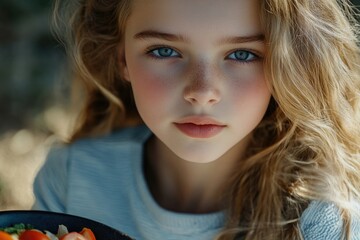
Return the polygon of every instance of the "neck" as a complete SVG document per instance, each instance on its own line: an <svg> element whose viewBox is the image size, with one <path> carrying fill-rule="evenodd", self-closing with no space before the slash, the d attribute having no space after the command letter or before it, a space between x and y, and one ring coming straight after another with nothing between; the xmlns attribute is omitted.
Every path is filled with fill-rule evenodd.
<svg viewBox="0 0 360 240"><path fill-rule="evenodd" d="M159 140L154 136L147 142L146 149L145 174L150 190L158 204L164 208L172 211L192 213L205 213L218 211L223 209L229 187L229 182L236 166L238 168L238 163L242 156L246 147L247 140L239 143L239 146L234 147L217 160L209 163L194 163L179 158Z"/></svg>

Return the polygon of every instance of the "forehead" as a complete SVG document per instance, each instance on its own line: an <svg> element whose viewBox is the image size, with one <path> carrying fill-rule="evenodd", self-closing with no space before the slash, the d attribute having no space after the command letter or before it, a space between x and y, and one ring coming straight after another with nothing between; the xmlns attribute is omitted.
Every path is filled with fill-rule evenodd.
<svg viewBox="0 0 360 240"><path fill-rule="evenodd" d="M127 32L134 35L136 32L150 29L168 32L175 32L180 34L209 36L216 35L250 35L263 33L259 18L259 4L258 0L150 0L133 0L131 14L127 24Z"/></svg>

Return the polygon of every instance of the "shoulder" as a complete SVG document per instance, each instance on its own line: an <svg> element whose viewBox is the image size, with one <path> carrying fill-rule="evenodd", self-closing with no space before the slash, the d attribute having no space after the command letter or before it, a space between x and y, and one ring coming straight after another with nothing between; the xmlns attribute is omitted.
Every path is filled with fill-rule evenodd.
<svg viewBox="0 0 360 240"><path fill-rule="evenodd" d="M72 169L76 169L77 173L80 170L92 169L108 167L115 163L120 159L127 159L135 152L141 150L143 144L150 135L151 133L144 125L135 127L122 129L103 136L81 139L69 144L58 142L52 144L43 167L40 172L40 174L45 173L49 176L57 176L61 174L61 178L65 181L65 179L69 179L69 174L73 173Z"/></svg>
<svg viewBox="0 0 360 240"><path fill-rule="evenodd" d="M150 130L144 125L134 127L121 129L102 136L84 138L80 139L68 144L64 143L55 143L51 148L49 153L48 158L52 158L54 156L65 159L71 157L71 155L82 152L84 154L91 154L97 152L106 152L110 155L109 149L119 148L137 144L142 145L151 134Z"/></svg>
<svg viewBox="0 0 360 240"><path fill-rule="evenodd" d="M123 167L130 164L131 160L136 156L138 152L142 152L143 144L147 140L151 133L145 126L139 126L135 127L122 129L103 136L81 139L69 144L65 144L61 143L53 145L47 157L44 168L51 169L55 171L59 171L59 168L68 175L67 178L76 176L81 172L85 172L87 173L100 170L103 171L111 171L117 168Z"/></svg>
<svg viewBox="0 0 360 240"><path fill-rule="evenodd" d="M149 137L151 133L149 129L144 125L140 125L138 126L125 128L117 130L105 135L80 139L69 145L74 148L79 147L89 146L94 147L98 146L116 144L139 143L143 143Z"/></svg>
<svg viewBox="0 0 360 240"><path fill-rule="evenodd" d="M71 161L76 155L76 158L94 155L103 154L112 154L111 150L115 150L128 149L128 146L142 145L151 134L150 130L144 125L134 127L121 129L110 133L106 135L95 137L83 138L71 143L67 143L57 142L53 143L51 147L47 156L46 164L50 164L56 161L56 165L62 164L65 168L69 161Z"/></svg>
<svg viewBox="0 0 360 240"><path fill-rule="evenodd" d="M341 239L343 228L343 220L341 216L341 213L337 206L333 203L326 202L320 201L312 201L307 208L303 213L300 219L300 227L305 240L308 239ZM352 214L351 228L352 232L352 236L360 240L360 236L356 236L360 231L360 216L357 214ZM355 210L360 212L360 206L358 202L354 202L353 205Z"/></svg>
<svg viewBox="0 0 360 240"><path fill-rule="evenodd" d="M133 163L141 160L141 150L144 143L151 133L145 126L140 126L136 127L123 129L104 136L93 138L85 138L74 142L70 144L60 143L53 143L44 164L37 174L34 184L34 191L36 198L35 209L44 209L64 212L68 207L72 207L67 204L75 199L81 199L86 196L81 195L85 190L79 193L78 189L89 189L88 185L93 187L98 186L99 192L104 191L110 186L114 186L113 182L115 178L119 181L116 186L119 186L121 178L129 178ZM115 192L112 188L110 192ZM107 183L108 187L104 187Z"/></svg>

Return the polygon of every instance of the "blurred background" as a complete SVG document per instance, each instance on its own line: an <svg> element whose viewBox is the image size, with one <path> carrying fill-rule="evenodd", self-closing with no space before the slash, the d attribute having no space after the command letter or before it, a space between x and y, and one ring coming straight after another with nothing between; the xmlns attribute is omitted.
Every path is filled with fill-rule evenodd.
<svg viewBox="0 0 360 240"><path fill-rule="evenodd" d="M49 147L56 139L66 139L69 133L75 115L69 111L70 104L69 100L70 90L65 53L61 45L55 41L50 30L52 0L0 0L0 210L13 209L29 209L33 203L32 186L35 175L43 162ZM360 0L353 0L356 5L360 5Z"/></svg>
<svg viewBox="0 0 360 240"><path fill-rule="evenodd" d="M53 37L50 27L52 0L0 0L0 210L9 209L29 209L33 203L32 184L35 175L42 163L50 145L56 139L64 139L68 134L71 115L68 110L69 100L69 85L65 53L62 47Z"/></svg>

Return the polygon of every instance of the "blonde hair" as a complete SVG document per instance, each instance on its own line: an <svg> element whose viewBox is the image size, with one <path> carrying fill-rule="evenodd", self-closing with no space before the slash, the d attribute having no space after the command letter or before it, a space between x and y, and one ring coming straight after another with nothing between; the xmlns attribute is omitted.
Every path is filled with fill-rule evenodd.
<svg viewBox="0 0 360 240"><path fill-rule="evenodd" d="M298 225L301 214L311 200L317 200L335 203L341 211L344 222L344 239L350 235L351 209L348 203L354 198L359 201L360 173L360 55L356 33L358 32L353 10L348 1L324 0L291 0L287 1L277 0L261 1L262 17L268 50L265 62L265 70L277 107L272 117L265 119L255 132L256 140L271 133L273 141L268 145L259 146L259 151L243 162L240 170L235 178L232 196L239 196L232 199L228 229L234 229L240 223L251 223L244 226L253 229L246 235L246 239L301 239Z"/></svg>
<svg viewBox="0 0 360 240"><path fill-rule="evenodd" d="M80 0L68 1L56 0L54 8L54 28L60 41L64 44L73 67L74 80L80 82L84 90L82 94L83 99L82 106L74 133L70 140L72 141L81 137L90 136L106 133L111 131L137 119L138 114L133 100L131 86L127 81L123 81L119 69L122 62L121 49L121 43L123 38L126 20L130 13L130 1L112 1Z"/></svg>
<svg viewBox="0 0 360 240"><path fill-rule="evenodd" d="M264 27L267 45L267 53L264 64L267 80L272 89L273 98L265 117L255 130L253 143L249 147L248 158L241 162L241 166L233 179L233 184L229 192L228 222L218 239L232 239L242 235L247 239L302 239L299 227L299 218L310 201L317 200L335 203L341 212L344 224L344 239L350 235L351 211L349 203L352 199L360 200L360 52L356 34L357 26L353 9L348 1L324 0L260 0L261 8L261 17ZM111 131L126 124L126 119L139 119L132 98L131 86L122 79L119 66L124 61L121 53L123 34L127 18L131 13L131 1L110 0L104 1L71 1L69 7L57 2L55 13L67 12L70 17L57 14L57 19L70 19L62 26L69 26L65 29L68 51L75 66L74 75L83 82L86 97L79 123L72 140L82 137ZM59 11L65 6L67 11Z"/></svg>

